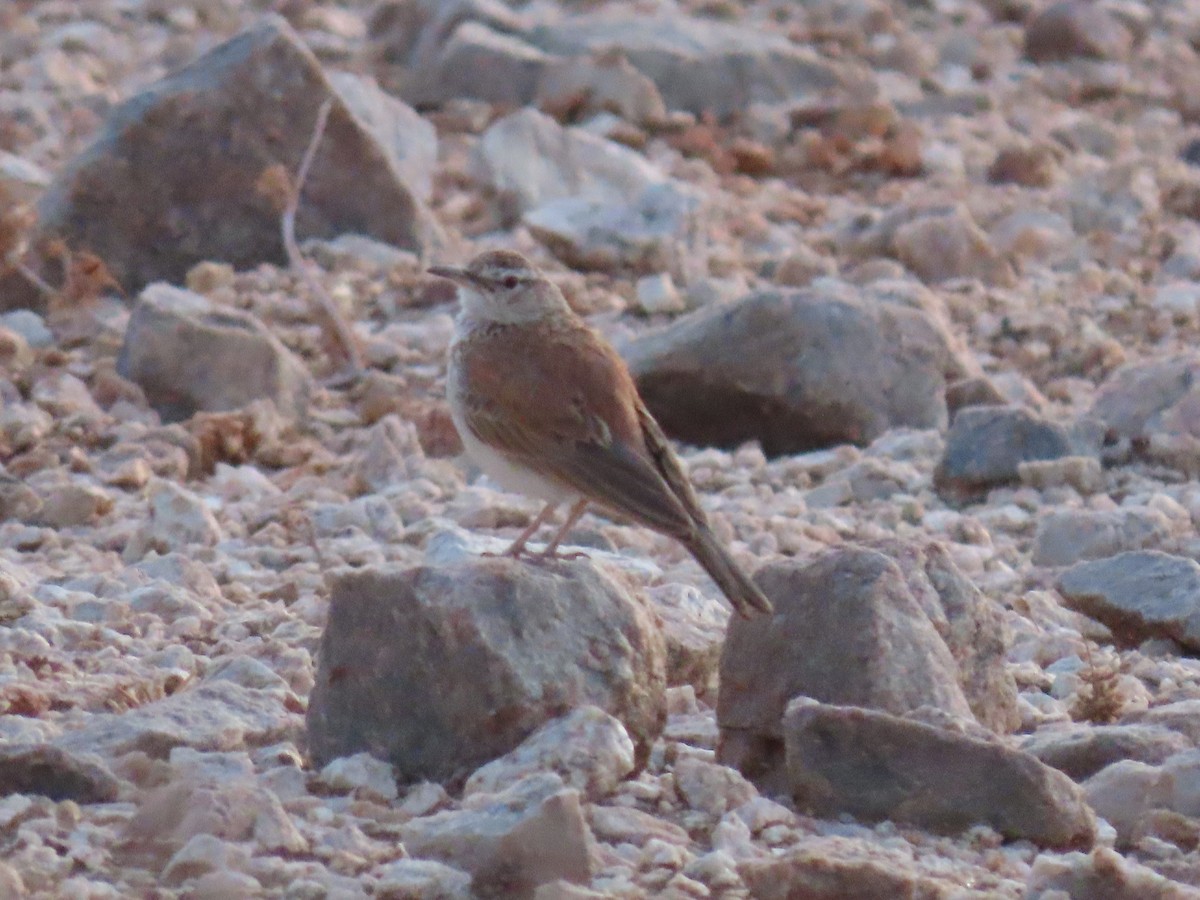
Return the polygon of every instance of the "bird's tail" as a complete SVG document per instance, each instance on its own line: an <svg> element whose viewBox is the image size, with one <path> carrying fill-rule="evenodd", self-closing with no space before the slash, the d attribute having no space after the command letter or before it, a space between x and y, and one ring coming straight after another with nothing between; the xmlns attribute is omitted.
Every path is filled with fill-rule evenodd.
<svg viewBox="0 0 1200 900"><path fill-rule="evenodd" d="M772 604L719 541L708 526L701 526L683 544L710 576L742 617L749 618L756 613L770 614L774 611Z"/></svg>

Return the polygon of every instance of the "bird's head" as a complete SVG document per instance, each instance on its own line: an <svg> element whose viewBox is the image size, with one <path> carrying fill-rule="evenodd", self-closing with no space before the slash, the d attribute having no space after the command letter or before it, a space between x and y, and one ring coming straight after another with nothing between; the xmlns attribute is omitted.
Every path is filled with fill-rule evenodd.
<svg viewBox="0 0 1200 900"><path fill-rule="evenodd" d="M569 311L560 290L531 262L518 252L507 250L493 250L479 254L465 267L437 266L429 268L430 274L449 279L458 284L463 317L468 320L489 323L511 324L534 321Z"/></svg>

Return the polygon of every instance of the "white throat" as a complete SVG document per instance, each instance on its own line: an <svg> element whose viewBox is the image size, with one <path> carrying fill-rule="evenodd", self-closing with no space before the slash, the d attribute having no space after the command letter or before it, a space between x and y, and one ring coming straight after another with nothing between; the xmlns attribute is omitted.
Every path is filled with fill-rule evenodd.
<svg viewBox="0 0 1200 900"><path fill-rule="evenodd" d="M466 285L460 285L458 293L460 308L455 322L460 331L468 332L489 326L534 323L562 312L569 312L569 308L557 290L551 292L527 290L523 295L502 297L498 299L486 297L479 291Z"/></svg>

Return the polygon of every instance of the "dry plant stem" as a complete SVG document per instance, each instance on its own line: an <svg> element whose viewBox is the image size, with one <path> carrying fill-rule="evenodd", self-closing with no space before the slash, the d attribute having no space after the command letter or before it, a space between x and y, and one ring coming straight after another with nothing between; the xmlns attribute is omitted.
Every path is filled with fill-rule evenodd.
<svg viewBox="0 0 1200 900"><path fill-rule="evenodd" d="M350 327L338 310L337 304L314 276L308 260L301 254L295 238L295 220L303 187L325 128L332 106L332 98L327 98L319 109L311 138L296 175L295 183L282 216L282 236L289 263L304 279L315 302L314 317L329 339L329 346L340 349L348 376L355 378L363 371L364 365L358 343Z"/></svg>
<svg viewBox="0 0 1200 900"><path fill-rule="evenodd" d="M12 266L17 272L51 300L57 299L59 293L20 259L12 258L5 260L6 264Z"/></svg>

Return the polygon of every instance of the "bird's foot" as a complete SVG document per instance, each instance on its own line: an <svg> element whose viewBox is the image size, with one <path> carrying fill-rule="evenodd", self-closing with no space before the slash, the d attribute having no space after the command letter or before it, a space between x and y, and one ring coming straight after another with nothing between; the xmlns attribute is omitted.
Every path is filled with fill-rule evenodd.
<svg viewBox="0 0 1200 900"><path fill-rule="evenodd" d="M534 553L523 546L517 546L513 545L502 552L483 551L480 555L486 558L505 558L517 560L525 559L534 560L541 558L541 554Z"/></svg>

